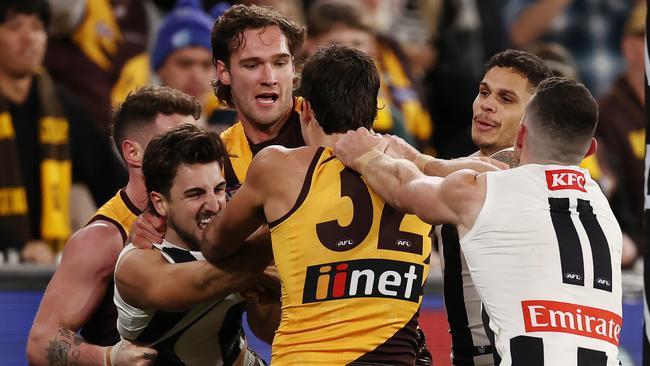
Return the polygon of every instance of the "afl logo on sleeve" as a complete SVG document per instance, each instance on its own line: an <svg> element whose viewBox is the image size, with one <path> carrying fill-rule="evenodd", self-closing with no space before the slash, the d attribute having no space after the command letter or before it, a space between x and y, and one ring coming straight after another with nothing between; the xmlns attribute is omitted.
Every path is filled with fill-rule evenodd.
<svg viewBox="0 0 650 366"><path fill-rule="evenodd" d="M559 170L549 170L545 171L547 184L548 189L552 191L561 190L576 190L586 192L585 187L586 179L583 173L579 171L568 169L563 169Z"/></svg>
<svg viewBox="0 0 650 366"><path fill-rule="evenodd" d="M366 297L389 298L414 302L418 302L422 293L423 273L423 266L419 264L391 260L377 259L363 259L343 262L329 263L307 267L303 298L303 303L308 303L342 299Z"/></svg>

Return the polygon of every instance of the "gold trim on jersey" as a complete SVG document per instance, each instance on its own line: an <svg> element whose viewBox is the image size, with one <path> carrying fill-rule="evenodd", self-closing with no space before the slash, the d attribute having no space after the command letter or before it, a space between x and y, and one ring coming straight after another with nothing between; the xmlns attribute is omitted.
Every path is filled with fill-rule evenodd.
<svg viewBox="0 0 650 366"><path fill-rule="evenodd" d="M116 226L120 230L124 243L126 242L132 226L141 212L132 202L129 198L124 189L120 189L113 197L97 210L95 214L89 221L87 225L98 220L102 220L110 222Z"/></svg>

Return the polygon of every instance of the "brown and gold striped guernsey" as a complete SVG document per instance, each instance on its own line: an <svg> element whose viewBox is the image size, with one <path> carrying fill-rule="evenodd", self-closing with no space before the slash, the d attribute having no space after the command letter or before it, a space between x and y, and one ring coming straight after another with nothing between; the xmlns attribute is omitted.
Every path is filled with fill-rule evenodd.
<svg viewBox="0 0 650 366"><path fill-rule="evenodd" d="M105 295L98 307L86 324L82 326L81 334L89 343L104 346L112 345L118 342L120 338L116 328L117 316L117 310L113 302L114 284L112 276L110 282L107 286ZM100 220L106 221L115 225L119 230L122 236L123 242L125 245L133 223L141 212L132 202L127 195L123 188L117 194L102 206L97 211L87 224ZM103 245L98 242L97 245Z"/></svg>
<svg viewBox="0 0 650 366"><path fill-rule="evenodd" d="M282 280L282 320L274 338L272 365L320 365L371 364L413 365L415 361L416 343L416 329L424 282L428 274L431 249L430 226L412 215L405 215L388 206L369 188L358 174L346 168L333 156L330 149L320 148L315 155L307 172L301 193L295 205L284 217L270 223L275 261Z"/></svg>

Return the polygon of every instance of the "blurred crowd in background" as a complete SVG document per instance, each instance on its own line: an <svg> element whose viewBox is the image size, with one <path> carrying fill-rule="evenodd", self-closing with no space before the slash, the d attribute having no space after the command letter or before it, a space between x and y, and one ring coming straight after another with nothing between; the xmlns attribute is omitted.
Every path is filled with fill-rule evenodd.
<svg viewBox="0 0 650 366"><path fill-rule="evenodd" d="M645 249L642 217L645 144L644 59L645 1L619 0L246 0L241 2L274 7L307 27L307 40L297 64L314 53L318 47L335 41L358 48L372 56L381 73L380 108L374 130L398 135L422 151L441 158L465 157L477 150L471 139L472 107L484 70L484 62L494 54L509 48L528 50L544 59L557 75L571 77L584 83L599 101L598 155L582 162L605 191L624 232L626 248L624 266L633 267ZM133 90L148 84L168 85L196 97L204 108L200 124L220 132L238 120L235 112L217 101L211 83L215 76L210 46L211 28L216 18L236 2L183 0L49 0L49 8L40 10L38 19L26 21L13 17L0 18L0 155L0 259L2 263L31 262L53 264L70 234L84 225L97 209L126 183L127 173L110 140L111 111ZM340 108L355 108L353 102Z"/></svg>

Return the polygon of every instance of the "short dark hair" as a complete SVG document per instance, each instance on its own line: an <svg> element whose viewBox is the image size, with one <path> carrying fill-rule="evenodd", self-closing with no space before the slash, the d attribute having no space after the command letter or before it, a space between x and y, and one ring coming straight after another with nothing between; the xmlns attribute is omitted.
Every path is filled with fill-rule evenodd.
<svg viewBox="0 0 650 366"><path fill-rule="evenodd" d="M339 25L343 25L352 29L364 31L370 33L374 33L374 28L369 24L369 19L365 17L360 7L352 3L345 3L326 0L327 1L317 1L311 7L307 19L307 33L310 38L318 37L329 32Z"/></svg>
<svg viewBox="0 0 650 366"><path fill-rule="evenodd" d="M380 85L380 79L378 71L371 57L361 51L342 45L334 44L320 49L306 61L303 69L300 93L310 104L319 123L326 134L341 133L361 127L371 128L377 114L377 98Z"/></svg>
<svg viewBox="0 0 650 366"><path fill-rule="evenodd" d="M582 84L569 78L557 77L552 77L541 82L526 108L526 120L529 120L544 133L545 137L556 146L564 146L563 151L578 150L589 145L596 129L598 118L598 106L588 89ZM585 154L578 151L576 154Z"/></svg>
<svg viewBox="0 0 650 366"><path fill-rule="evenodd" d="M278 26L287 39L289 51L292 56L296 55L302 47L305 35L305 28L299 25L270 7L262 7L253 5L249 6L239 4L233 6L217 19L212 30L211 39L213 62L222 61L228 68L230 64L230 57L233 51L245 45L243 34L245 30L262 28L268 26ZM229 107L235 108L230 86L222 84L218 79L213 84L217 98Z"/></svg>
<svg viewBox="0 0 650 366"><path fill-rule="evenodd" d="M124 140L128 139L130 134L143 129L153 122L158 114L169 115L175 114L184 115L190 115L198 120L201 115L201 107L199 102L195 98L175 89L169 87L157 86L145 86L129 94L124 101L116 110L113 115L112 128L112 136L117 149L121 154L121 146Z"/></svg>
<svg viewBox="0 0 650 366"><path fill-rule="evenodd" d="M178 168L182 164L190 165L195 164L206 164L218 162L222 168L228 155L224 144L216 132L210 132L192 124L183 124L164 133L151 140L145 151L142 168L146 187L148 193L155 191L160 193L169 199L169 193Z"/></svg>
<svg viewBox="0 0 650 366"><path fill-rule="evenodd" d="M4 23L12 16L16 14L25 14L29 15L36 14L43 23L46 29L49 25L51 13L49 4L47 0L2 0L0 3L0 24Z"/></svg>
<svg viewBox="0 0 650 366"><path fill-rule="evenodd" d="M527 79L531 86L532 91L544 80L553 76L552 71L541 58L531 53L518 50L509 49L493 55L486 63L484 70L486 73L495 66L503 68L511 68L518 73Z"/></svg>

